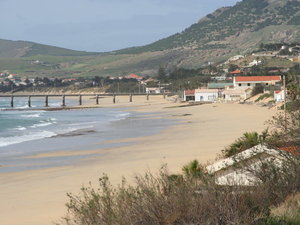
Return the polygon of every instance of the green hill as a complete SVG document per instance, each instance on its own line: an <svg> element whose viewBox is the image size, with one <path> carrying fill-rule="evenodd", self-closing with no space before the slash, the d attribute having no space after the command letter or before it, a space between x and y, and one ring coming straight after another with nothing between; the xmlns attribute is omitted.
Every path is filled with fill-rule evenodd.
<svg viewBox="0 0 300 225"><path fill-rule="evenodd" d="M118 53L138 53L148 51L161 51L171 49L187 49L202 50L223 49L227 50L232 47L238 47L242 43L247 41L247 36L254 36L261 31L270 38L266 41L278 42L285 41L285 42L299 40L300 10L300 0L243 0L232 7L220 8L213 13L208 15L182 32L142 47L132 48L122 50ZM269 31L268 27L272 26L273 30ZM264 40L255 40L259 42Z"/></svg>
<svg viewBox="0 0 300 225"><path fill-rule="evenodd" d="M95 53L80 51L71 50L63 48L46 45L39 44L31 42L21 41L13 41L0 39L0 57L3 58L14 58L31 56L38 55L62 56L78 56L95 55L100 53Z"/></svg>
<svg viewBox="0 0 300 225"><path fill-rule="evenodd" d="M22 74L28 76L59 76L63 77L82 76L111 76L132 73L137 73L143 75L156 75L160 64L167 67L198 68L212 62L222 62L234 55L247 54L258 48L261 43L285 43L300 42L300 0L243 0L234 6L221 8L203 18L183 31L148 45L139 47L129 48L105 54L76 51L29 42L0 40L0 69ZM40 64L32 64L34 60L42 61ZM15 58L9 61L1 58Z"/></svg>

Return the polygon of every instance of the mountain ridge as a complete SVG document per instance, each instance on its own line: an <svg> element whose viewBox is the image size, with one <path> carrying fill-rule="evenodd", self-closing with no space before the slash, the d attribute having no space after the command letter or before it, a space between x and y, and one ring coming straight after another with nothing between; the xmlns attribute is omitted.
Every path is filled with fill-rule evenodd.
<svg viewBox="0 0 300 225"><path fill-rule="evenodd" d="M17 43L18 46L10 54L19 59L27 58L40 60L40 55L50 55L51 57L45 57L41 60L49 67L41 66L43 74L61 74L61 76L69 76L73 73L84 76L116 76L127 73L138 73L142 75L156 76L159 66L193 69L205 66L212 63L220 63L235 55L248 54L257 49L261 43L283 43L300 42L300 0L244 0L231 7L222 7L207 15L181 32L175 34L144 46L127 48L107 53L92 53L69 50L66 49L31 43L27 45L22 42ZM4 55L1 52L1 39L0 42L0 57ZM36 68L31 67L25 71L31 71ZM66 56L72 56L77 57L76 60ZM58 69L51 72L50 67ZM18 72L23 71L24 65L21 70L16 71ZM58 55L63 57L53 57Z"/></svg>
<svg viewBox="0 0 300 225"><path fill-rule="evenodd" d="M36 55L41 55L62 56L77 56L94 55L99 54L101 53L92 52L78 51L65 48L48 45L35 43L36 42L24 41L21 40L15 41L3 39L0 39L0 58L9 58L28 57Z"/></svg>

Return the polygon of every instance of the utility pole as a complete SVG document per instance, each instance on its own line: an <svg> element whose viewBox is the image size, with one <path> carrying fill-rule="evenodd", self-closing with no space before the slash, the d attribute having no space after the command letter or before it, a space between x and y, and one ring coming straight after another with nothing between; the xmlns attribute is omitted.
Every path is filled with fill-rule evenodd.
<svg viewBox="0 0 300 225"><path fill-rule="evenodd" d="M287 95L286 88L286 77L287 76L283 75L283 79L284 93L284 118L285 122L284 120L285 126L284 124L285 128L285 132L287 129L287 119L286 104L286 99Z"/></svg>
<svg viewBox="0 0 300 225"><path fill-rule="evenodd" d="M141 81L138 81L139 85L139 95L141 92Z"/></svg>

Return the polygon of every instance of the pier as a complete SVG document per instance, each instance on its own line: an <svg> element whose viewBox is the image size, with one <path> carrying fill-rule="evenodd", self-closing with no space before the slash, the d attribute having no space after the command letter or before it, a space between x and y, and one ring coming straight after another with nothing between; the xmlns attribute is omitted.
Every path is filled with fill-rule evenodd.
<svg viewBox="0 0 300 225"><path fill-rule="evenodd" d="M78 98L78 105L81 106L83 105L83 97L88 97L95 98L95 104L98 105L100 104L99 98L102 97L112 97L112 103L116 104L116 100L118 96L128 96L128 100L129 102L133 102L134 100L134 96L145 96L146 101L149 101L151 95L152 96L161 96L165 99L167 95L166 93L156 94L148 94L142 93L144 94L124 93L109 93L105 94L32 94L28 95L24 94L0 94L0 98L10 98L10 107L14 109L14 102L16 98L27 98L27 104L30 109L32 106L32 102L34 98L44 98L44 107L49 107L49 98L61 98L61 107L66 107L66 99L67 97Z"/></svg>

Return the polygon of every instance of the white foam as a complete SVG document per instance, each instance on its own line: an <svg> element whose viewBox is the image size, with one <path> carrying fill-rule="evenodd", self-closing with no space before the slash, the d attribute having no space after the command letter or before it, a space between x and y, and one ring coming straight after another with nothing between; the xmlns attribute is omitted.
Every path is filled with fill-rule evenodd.
<svg viewBox="0 0 300 225"><path fill-rule="evenodd" d="M0 137L0 147L2 147L7 146L24 142L29 141L41 139L54 136L57 135L53 132L47 131L40 131L42 132L38 132L26 135L19 136L7 137Z"/></svg>
<svg viewBox="0 0 300 225"><path fill-rule="evenodd" d="M43 123L35 124L29 127L33 128L42 127L48 126L54 124L51 122L45 122Z"/></svg>
<svg viewBox="0 0 300 225"><path fill-rule="evenodd" d="M37 118L41 116L41 113L34 113L36 114L22 115L21 116L21 117L26 118Z"/></svg>
<svg viewBox="0 0 300 225"><path fill-rule="evenodd" d="M26 127L19 126L13 130L17 130L22 131L28 129Z"/></svg>

